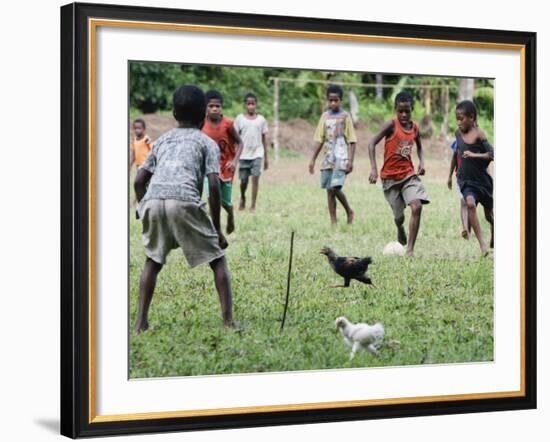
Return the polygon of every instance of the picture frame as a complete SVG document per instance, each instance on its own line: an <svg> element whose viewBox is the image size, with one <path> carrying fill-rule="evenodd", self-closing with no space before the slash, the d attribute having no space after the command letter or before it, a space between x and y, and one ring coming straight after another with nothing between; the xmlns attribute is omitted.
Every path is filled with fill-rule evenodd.
<svg viewBox="0 0 550 442"><path fill-rule="evenodd" d="M72 438L123 434L229 428L433 415L536 408L536 193L536 33L336 20L172 9L74 3L61 7L61 434ZM519 254L510 258L519 273L519 288L508 290L517 300L518 355L519 388L505 391L487 391L459 394L432 394L368 399L276 404L255 406L204 408L164 411L98 413L98 398L101 387L96 371L100 351L97 347L98 331L98 308L96 294L98 290L98 248L106 246L97 231L98 197L102 178L96 153L98 111L96 66L103 42L97 42L98 30L103 28L135 29L176 34L181 31L219 38L224 35L324 42L348 42L355 45L369 44L443 48L451 51L462 48L484 51L503 51L519 57L519 96L517 125L519 132L519 181L514 184L519 190Z"/></svg>

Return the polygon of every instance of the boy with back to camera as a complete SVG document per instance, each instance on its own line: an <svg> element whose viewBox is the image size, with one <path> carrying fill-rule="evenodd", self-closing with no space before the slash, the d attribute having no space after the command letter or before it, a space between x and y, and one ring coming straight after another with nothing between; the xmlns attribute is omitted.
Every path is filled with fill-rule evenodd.
<svg viewBox="0 0 550 442"><path fill-rule="evenodd" d="M148 313L154 292L158 275L166 261L166 257L172 249L181 247L188 263L191 268L207 262L213 271L215 284L219 297L224 326L235 327L232 315L232 296L230 276L223 249L228 245L220 227L220 193L219 179L220 163L218 146L200 130L204 122L206 99L202 90L192 85L181 86L175 93L173 114L178 124L177 128L170 130L157 140L151 153L137 173L134 185L139 204L138 213L143 225L143 242L147 258L140 278L138 313L134 328L136 335L148 329ZM209 201L212 221L208 216L201 198L203 181L207 175L210 189Z"/></svg>

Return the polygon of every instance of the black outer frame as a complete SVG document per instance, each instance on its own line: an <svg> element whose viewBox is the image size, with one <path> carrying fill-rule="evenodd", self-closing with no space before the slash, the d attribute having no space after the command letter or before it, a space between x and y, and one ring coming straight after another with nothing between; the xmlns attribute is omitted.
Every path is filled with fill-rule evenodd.
<svg viewBox="0 0 550 442"><path fill-rule="evenodd" d="M72 438L110 435L292 424L495 411L536 408L536 145L536 33L417 25L320 19L249 14L74 3L61 7L61 381L61 434ZM88 18L97 18L289 30L495 43L525 45L525 320L525 397L520 397L341 408L179 418L89 423L89 371L89 315L88 306L89 260L88 228L89 224L88 89Z"/></svg>

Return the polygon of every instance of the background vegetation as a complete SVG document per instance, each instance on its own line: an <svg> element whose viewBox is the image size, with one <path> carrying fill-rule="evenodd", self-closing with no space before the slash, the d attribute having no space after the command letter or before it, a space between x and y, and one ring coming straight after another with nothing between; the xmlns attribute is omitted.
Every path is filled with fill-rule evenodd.
<svg viewBox="0 0 550 442"><path fill-rule="evenodd" d="M298 70L293 69L234 67L132 62L130 66L130 102L133 116L143 113L171 112L173 91L182 84L195 84L205 90L214 89L220 90L225 98L225 112L233 117L243 111L243 97L248 92L252 92L257 96L262 115L269 119L273 117L273 77L278 77L299 80L295 83L285 82L280 84L279 117L282 122L299 118L315 124L325 105L326 85L307 82L311 80L371 84L373 87L344 86L345 100L348 100L350 90L357 96L359 119L370 123L374 131L384 121L393 116L393 101L396 94L402 90L407 90L412 93L416 100L413 118L419 122L428 115L433 120L434 136L439 136L445 113L445 87L449 87L449 98L448 113L449 133L453 133L456 128L454 109L460 94L460 80L456 78L404 75L379 75L372 73L358 73ZM493 79L475 79L473 97L478 107L480 126L493 138ZM349 107L349 100L344 106ZM432 89L421 89L427 86Z"/></svg>

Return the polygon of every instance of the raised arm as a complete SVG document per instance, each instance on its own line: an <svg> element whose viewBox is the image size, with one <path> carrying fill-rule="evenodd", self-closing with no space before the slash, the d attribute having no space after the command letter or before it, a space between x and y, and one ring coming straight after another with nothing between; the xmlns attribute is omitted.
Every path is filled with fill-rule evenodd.
<svg viewBox="0 0 550 442"><path fill-rule="evenodd" d="M378 170L376 160L376 156L375 147L383 138L391 136L394 128L394 123L392 119L384 124L379 132L369 141L368 148L369 158L371 166L371 170L369 178L369 182L372 184L376 184L378 177Z"/></svg>
<svg viewBox="0 0 550 442"><path fill-rule="evenodd" d="M483 153L476 153L469 151L465 151L463 154L463 158L475 158L487 160L489 162L494 161L494 150L492 145L488 141L486 134L480 128L479 130L477 140L484 148L487 151Z"/></svg>

